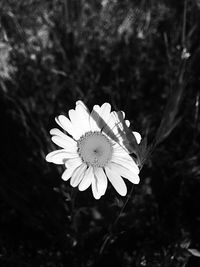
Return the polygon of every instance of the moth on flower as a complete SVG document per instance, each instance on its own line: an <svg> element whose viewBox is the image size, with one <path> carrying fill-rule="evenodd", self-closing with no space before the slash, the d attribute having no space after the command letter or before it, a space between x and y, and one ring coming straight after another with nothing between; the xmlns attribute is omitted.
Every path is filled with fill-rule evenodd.
<svg viewBox="0 0 200 267"><path fill-rule="evenodd" d="M134 184L139 184L139 168L134 159L129 154L130 152L126 146L124 140L125 133L129 128L130 124L129 120L125 120L125 114L121 111L111 111L111 104L105 103L101 106L95 105L91 113L82 101L78 100L75 109L69 110L69 118L63 115L59 116L55 119L57 123L65 132L65 133L56 128L50 131L52 141L62 149L51 152L46 156L46 161L58 164L64 164L66 168L62 175L62 179L66 181L70 179L70 186L77 187L82 192L91 186L94 198L98 199L105 194L109 181L118 193L122 196L127 195L127 188L123 178L128 180ZM138 144L140 143L141 137L138 132L132 132Z"/></svg>

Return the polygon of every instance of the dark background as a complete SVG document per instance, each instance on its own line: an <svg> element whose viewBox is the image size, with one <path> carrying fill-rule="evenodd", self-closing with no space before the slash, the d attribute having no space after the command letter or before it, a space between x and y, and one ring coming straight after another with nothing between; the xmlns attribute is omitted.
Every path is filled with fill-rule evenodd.
<svg viewBox="0 0 200 267"><path fill-rule="evenodd" d="M92 0L25 0L0 0L0 7L0 160L0 266L31 267L101 266L154 267L187 267L200 266L200 173L199 160L200 150L199 135L200 131L199 116L200 60L200 0L170 1L150 1L112 0L108 1ZM49 130L56 126L54 117L60 114L65 114L79 99L83 100L91 110L93 105L108 102L112 104L113 109L123 109L132 124L133 130L140 132L144 140L142 144L144 164L140 174L141 182L133 188L133 192L126 197L120 197L111 186L99 201L93 198L90 189L80 192L60 179L64 167L47 163L44 158L46 154L56 148L50 141ZM130 192L132 186L127 183Z"/></svg>

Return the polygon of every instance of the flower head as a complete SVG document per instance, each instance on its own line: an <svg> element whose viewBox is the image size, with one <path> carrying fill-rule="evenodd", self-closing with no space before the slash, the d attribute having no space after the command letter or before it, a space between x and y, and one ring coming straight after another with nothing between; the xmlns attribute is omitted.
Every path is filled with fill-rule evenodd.
<svg viewBox="0 0 200 267"><path fill-rule="evenodd" d="M62 149L57 150L50 153L46 156L46 161L58 164L64 164L66 168L62 175L62 179L66 181L70 179L71 186L76 187L82 192L91 186L93 195L97 199L98 199L105 194L109 180L115 189L120 195L125 196L127 193L127 187L122 177L135 184L139 184L139 169L135 161L129 154L129 152L125 145L124 138L125 127L129 127L131 123L127 120L124 120L125 114L119 110L119 112L111 111L111 107L109 103L105 103L101 106L95 105L91 113L89 111L82 101L77 101L76 104L75 110L69 110L69 118L63 115L58 116L56 119L57 124L67 133L64 133L56 128L52 129L50 133L52 136L52 141ZM140 142L141 138L140 134L136 132L132 132L138 144Z"/></svg>

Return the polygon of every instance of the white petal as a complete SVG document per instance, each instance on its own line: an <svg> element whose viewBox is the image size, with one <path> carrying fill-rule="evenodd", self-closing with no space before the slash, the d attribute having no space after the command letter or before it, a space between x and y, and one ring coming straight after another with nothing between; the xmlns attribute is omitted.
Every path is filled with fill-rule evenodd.
<svg viewBox="0 0 200 267"><path fill-rule="evenodd" d="M100 199L101 195L98 193L97 186L97 179L95 176L94 179L92 181L92 186L91 184L92 188L92 192L95 199Z"/></svg>
<svg viewBox="0 0 200 267"><path fill-rule="evenodd" d="M134 184L138 184L140 180L139 176L134 172L132 172L123 166L115 163L113 162L111 162L109 166L111 170L112 170L116 172L121 176L127 179Z"/></svg>
<svg viewBox="0 0 200 267"><path fill-rule="evenodd" d="M72 150L70 151L76 152L77 150L77 143L71 138L67 136L66 137L65 139L64 139L59 136L54 136L51 138L54 143L59 146L63 148L66 148L68 150Z"/></svg>
<svg viewBox="0 0 200 267"><path fill-rule="evenodd" d="M76 106L79 105L81 105L84 109L88 111L88 108L87 107L82 100L78 100L77 102L76 100Z"/></svg>
<svg viewBox="0 0 200 267"><path fill-rule="evenodd" d="M74 172L70 180L70 182L71 186L75 187L78 186L78 185L81 181L84 176L85 172L86 168L87 170L87 165L84 163L82 163Z"/></svg>
<svg viewBox="0 0 200 267"><path fill-rule="evenodd" d="M101 106L100 115L102 119L103 119L106 124L110 116L111 109L111 105L109 103L105 103ZM101 125L104 126L104 125L105 124Z"/></svg>
<svg viewBox="0 0 200 267"><path fill-rule="evenodd" d="M126 132L121 132L121 135L117 134L116 136L118 139L119 140L115 143L119 143L117 144L124 149L128 154L132 153L134 146L132 145L132 141L134 145L135 140L133 140L133 135L131 131L129 132L126 128ZM136 142L141 141L138 139L137 141L138 136L137 135Z"/></svg>
<svg viewBox="0 0 200 267"><path fill-rule="evenodd" d="M57 136L63 139L64 140L69 141L74 145L78 144L77 143L76 141L64 133L58 129L56 128L54 128L50 130L50 134L54 136Z"/></svg>
<svg viewBox="0 0 200 267"><path fill-rule="evenodd" d="M94 178L93 167L89 166L89 167L85 172L85 174L82 180L79 185L79 187L78 187L80 191L84 191L85 190L91 185L92 181Z"/></svg>
<svg viewBox="0 0 200 267"><path fill-rule="evenodd" d="M125 167L130 170L130 171L135 173L138 174L139 174L139 169L137 165L133 159L126 153L119 153L114 150L113 153L111 160L111 162L114 162Z"/></svg>
<svg viewBox="0 0 200 267"><path fill-rule="evenodd" d="M71 177L76 169L81 165L77 163L78 164L74 164L69 167L63 172L62 177L63 180L66 181L71 178Z"/></svg>
<svg viewBox="0 0 200 267"><path fill-rule="evenodd" d="M90 113L89 111L82 101L77 101L76 104L76 111L79 118L80 123L79 127L82 127L84 133L89 131L91 130L90 125Z"/></svg>
<svg viewBox="0 0 200 267"><path fill-rule="evenodd" d="M100 107L99 105L95 105L93 108L93 109L90 115L90 125L91 131L100 131L99 123L100 117L99 112L100 114Z"/></svg>
<svg viewBox="0 0 200 267"><path fill-rule="evenodd" d="M97 130L101 129L106 126L108 121L110 117L111 105L109 103L105 103L100 107L97 105L96 104L93 108L93 110L90 116L91 118L90 117L91 128L97 128L93 130Z"/></svg>
<svg viewBox="0 0 200 267"><path fill-rule="evenodd" d="M129 155L125 149L118 144L116 142L114 146L113 144L113 152L111 160L113 162L115 162L121 165L126 167L127 168L131 171L136 173L137 174L139 173L139 169L133 158Z"/></svg>
<svg viewBox="0 0 200 267"><path fill-rule="evenodd" d="M92 182L92 191L95 198L98 199L103 195L104 195L107 188L107 182L108 184L107 178L102 168L94 168L94 175L95 179Z"/></svg>
<svg viewBox="0 0 200 267"><path fill-rule="evenodd" d="M66 168L74 166L79 166L83 163L80 157L79 158L79 154L78 157L74 158L68 159L65 163Z"/></svg>
<svg viewBox="0 0 200 267"><path fill-rule="evenodd" d="M77 139L77 134L71 122L66 116L62 115L61 115L56 118L55 119L58 125L61 127L70 134L73 138L77 140L78 138Z"/></svg>
<svg viewBox="0 0 200 267"><path fill-rule="evenodd" d="M107 165L105 168L106 174L109 180L115 189L120 195L125 196L127 193L127 188L123 180L119 174L113 171L111 171L111 170Z"/></svg>
<svg viewBox="0 0 200 267"><path fill-rule="evenodd" d="M57 150L49 153L46 157L46 161L51 162L57 164L63 164L69 159L78 157L78 154L75 152L67 151L63 149L59 150Z"/></svg>
<svg viewBox="0 0 200 267"><path fill-rule="evenodd" d="M113 146L114 151L112 152L117 153L126 154L124 155L129 154L125 151L127 150L123 150L125 149L120 145L117 143L116 142Z"/></svg>
<svg viewBox="0 0 200 267"><path fill-rule="evenodd" d="M122 142L120 138L119 140L119 143L115 143L113 146L113 156L117 157L128 158L129 160L133 160L132 159L129 155L129 152L123 144L123 140Z"/></svg>
<svg viewBox="0 0 200 267"><path fill-rule="evenodd" d="M122 122L124 119L124 112L120 111L116 112L117 111L113 111L112 113L111 111L111 116L109 122L108 121L108 126L110 126L113 132L113 130L115 130L117 134L117 131L118 133L117 128L121 127L119 128L122 128Z"/></svg>
<svg viewBox="0 0 200 267"><path fill-rule="evenodd" d="M129 120L125 120L126 126L129 127L130 127L130 121Z"/></svg>
<svg viewBox="0 0 200 267"><path fill-rule="evenodd" d="M123 112L118 112L114 111L110 113L110 116L106 126L103 128L103 132L111 138L117 142L119 141L118 139L118 135L119 137L121 133L122 132L124 131L123 126L121 122L123 119Z"/></svg>
<svg viewBox="0 0 200 267"><path fill-rule="evenodd" d="M134 132L133 130L132 134L133 133L135 137L138 144L141 142L141 136L138 132Z"/></svg>
<svg viewBox="0 0 200 267"><path fill-rule="evenodd" d="M124 119L125 115L123 111L118 111L115 117L116 117L116 127L112 130L115 132L117 133L115 134L120 134L120 135L125 133L128 127L126 124L125 120ZM127 121L127 122L131 123L128 121Z"/></svg>
<svg viewBox="0 0 200 267"><path fill-rule="evenodd" d="M78 138L78 139L83 135L85 134L85 131L83 127L82 128L82 124L81 117L80 119L78 112L77 114L76 110L71 109L68 113L69 113L69 117L73 126L74 129L76 133L76 138Z"/></svg>
<svg viewBox="0 0 200 267"><path fill-rule="evenodd" d="M126 139L127 132L131 132L130 128L129 130L130 122L129 120L124 120L125 116L125 113L122 111L114 112L116 111L112 112L112 119L110 123L113 124L114 121L114 126L112 126L112 130L115 135L119 138L121 138L121 141L125 141Z"/></svg>

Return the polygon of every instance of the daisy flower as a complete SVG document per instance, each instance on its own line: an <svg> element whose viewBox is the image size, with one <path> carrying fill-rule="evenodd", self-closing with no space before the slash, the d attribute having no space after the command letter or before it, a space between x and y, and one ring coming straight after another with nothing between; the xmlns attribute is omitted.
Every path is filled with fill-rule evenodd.
<svg viewBox="0 0 200 267"><path fill-rule="evenodd" d="M95 105L91 113L82 101L77 101L75 109L69 110L69 118L63 115L59 116L55 119L57 123L65 132L65 133L56 128L52 129L50 133L52 136L52 141L61 148L48 154L45 160L57 164L64 164L66 168L62 175L62 179L66 181L70 179L70 186L77 187L82 192L91 186L94 198L98 199L105 194L109 181L118 193L122 196L127 195L127 188L123 178L128 180L132 183L139 184L139 170L138 166L134 160L129 154L128 150L124 144L125 128L130 126L129 120L124 120L125 116L124 112L111 111L111 104L105 103L101 106ZM136 132L132 132L137 142L140 143L141 138L140 134Z"/></svg>

